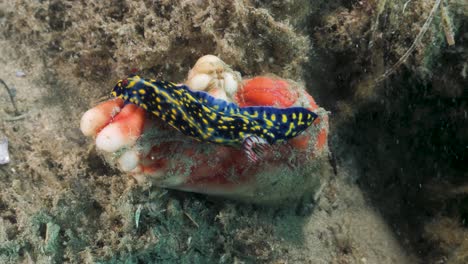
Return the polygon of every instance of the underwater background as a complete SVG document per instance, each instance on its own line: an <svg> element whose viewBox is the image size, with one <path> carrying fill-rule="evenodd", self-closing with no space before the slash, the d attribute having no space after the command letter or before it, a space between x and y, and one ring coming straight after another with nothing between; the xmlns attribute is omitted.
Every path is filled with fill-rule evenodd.
<svg viewBox="0 0 468 264"><path fill-rule="evenodd" d="M0 263L468 263L468 202L467 161L468 139L467 24L468 4L463 0L262 1L258 0L210 1L135 1L123 0L101 1L47 1L5 0L0 3L0 77L7 86L0 88L0 140L7 137L10 161L0 166ZM143 74L181 82L198 57L213 53L244 76L271 74L301 82L319 105L330 111L330 175L324 175L325 183L319 197L275 205L264 205L139 185L101 159L92 142L79 131L79 120L85 111L107 98L115 82L136 68Z"/></svg>

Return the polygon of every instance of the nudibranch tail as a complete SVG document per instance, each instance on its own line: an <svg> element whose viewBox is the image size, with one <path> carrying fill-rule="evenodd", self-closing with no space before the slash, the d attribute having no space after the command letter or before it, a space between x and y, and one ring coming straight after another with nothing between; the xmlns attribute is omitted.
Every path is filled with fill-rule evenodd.
<svg viewBox="0 0 468 264"><path fill-rule="evenodd" d="M184 134L201 141L205 141L227 145L243 145L249 137L262 139L259 141L271 144L280 141L284 141L296 136L311 125L318 116L313 112L301 107L279 108L262 106L241 108L235 104L213 97L205 92L197 91L192 91L189 87L168 82L152 80L146 80L138 76L132 76L126 79L119 81L112 92L113 96L122 98L127 102L134 103L155 115L165 122Z"/></svg>

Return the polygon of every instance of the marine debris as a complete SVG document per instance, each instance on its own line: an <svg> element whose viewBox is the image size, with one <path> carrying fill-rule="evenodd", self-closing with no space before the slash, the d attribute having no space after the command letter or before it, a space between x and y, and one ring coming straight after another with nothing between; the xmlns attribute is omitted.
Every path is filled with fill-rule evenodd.
<svg viewBox="0 0 468 264"><path fill-rule="evenodd" d="M8 150L8 140L5 136L4 138L0 138L0 165L2 165L6 164L10 162L10 158Z"/></svg>

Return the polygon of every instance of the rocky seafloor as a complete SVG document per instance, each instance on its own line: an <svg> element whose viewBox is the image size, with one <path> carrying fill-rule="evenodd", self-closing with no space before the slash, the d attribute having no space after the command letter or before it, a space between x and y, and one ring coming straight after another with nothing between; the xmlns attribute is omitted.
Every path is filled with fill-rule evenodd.
<svg viewBox="0 0 468 264"><path fill-rule="evenodd" d="M13 91L17 114L5 89L0 88L0 136L9 139L10 163L0 166L0 263L389 263L466 263L468 259L467 220L468 216L467 153L468 138L467 111L467 6L463 0L431 1L240 1L38 1L8 0L0 3L0 77ZM204 54L216 54L245 77L269 73L302 82L320 105L330 110L330 145L336 170L316 202L307 201L274 207L211 198L207 196L140 186L102 161L90 141L80 134L78 127L81 114L104 98L116 80L135 68L147 75L180 81L196 60Z"/></svg>

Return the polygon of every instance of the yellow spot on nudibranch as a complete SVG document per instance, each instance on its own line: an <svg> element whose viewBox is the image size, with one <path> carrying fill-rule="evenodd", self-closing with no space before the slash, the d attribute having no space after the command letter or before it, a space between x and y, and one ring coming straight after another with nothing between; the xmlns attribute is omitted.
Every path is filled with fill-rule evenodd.
<svg viewBox="0 0 468 264"><path fill-rule="evenodd" d="M298 120L299 118L298 125L302 125L306 124L302 121L303 115L301 111L299 114Z"/></svg>
<svg viewBox="0 0 468 264"><path fill-rule="evenodd" d="M211 120L215 120L216 119L216 115L217 114L213 113L210 115L209 116Z"/></svg>
<svg viewBox="0 0 468 264"><path fill-rule="evenodd" d="M136 81L131 81L127 86L126 88L132 88L136 83Z"/></svg>
<svg viewBox="0 0 468 264"><path fill-rule="evenodd" d="M211 113L211 110L205 106L202 106L203 111L208 112L206 113Z"/></svg>
<svg viewBox="0 0 468 264"><path fill-rule="evenodd" d="M265 118L265 122L268 127L272 127L273 125L273 124L270 120L266 119Z"/></svg>
<svg viewBox="0 0 468 264"><path fill-rule="evenodd" d="M192 101L196 101L196 99L192 96L190 94L186 93L186 97L190 100Z"/></svg>
<svg viewBox="0 0 468 264"><path fill-rule="evenodd" d="M288 135L291 134L292 131L295 127L294 123L292 121L289 126L289 128L287 132L285 134L286 136L290 136Z"/></svg>
<svg viewBox="0 0 468 264"><path fill-rule="evenodd" d="M239 114L243 114L245 116L255 118L253 117L258 117L258 115L257 111L254 111L250 112L246 110L245 110Z"/></svg>
<svg viewBox="0 0 468 264"><path fill-rule="evenodd" d="M287 118L286 114L282 114L282 122L285 123L287 122Z"/></svg>
<svg viewBox="0 0 468 264"><path fill-rule="evenodd" d="M271 119L272 121L276 121L276 115L275 114L271 114Z"/></svg>

